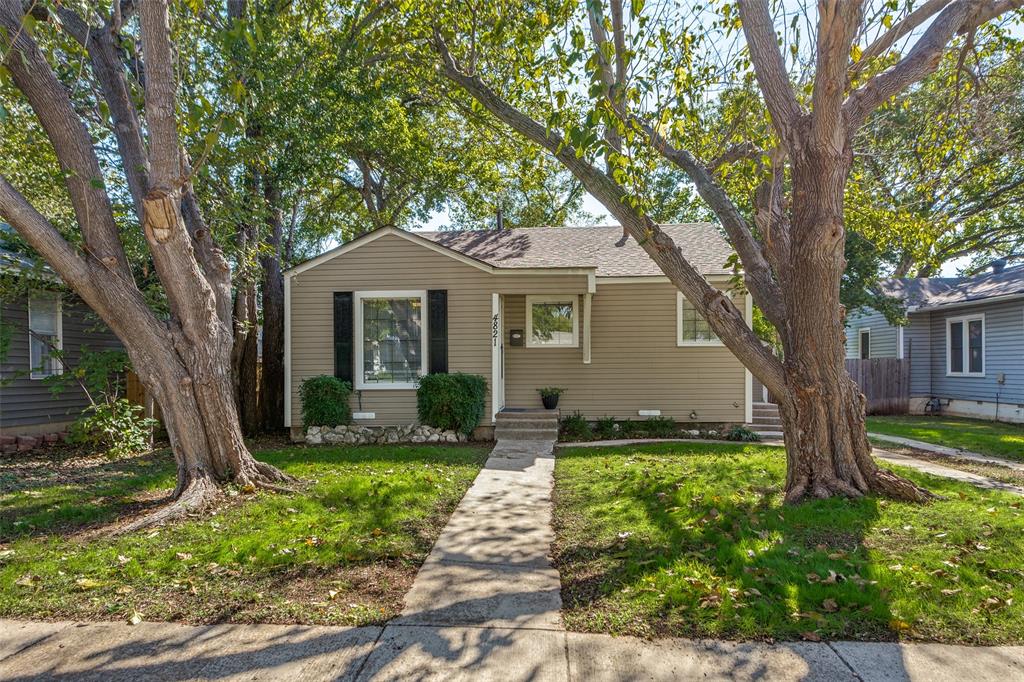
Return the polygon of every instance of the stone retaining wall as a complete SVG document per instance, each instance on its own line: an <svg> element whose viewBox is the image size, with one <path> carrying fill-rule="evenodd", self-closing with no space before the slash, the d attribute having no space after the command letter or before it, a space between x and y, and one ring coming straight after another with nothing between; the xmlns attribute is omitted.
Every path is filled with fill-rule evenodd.
<svg viewBox="0 0 1024 682"><path fill-rule="evenodd" d="M312 445L329 444L349 444L354 445L410 443L454 443L465 442L469 439L464 434L423 425L412 424L402 426L372 427L357 425L341 425L333 427L312 426L308 428L305 434L305 442Z"/></svg>

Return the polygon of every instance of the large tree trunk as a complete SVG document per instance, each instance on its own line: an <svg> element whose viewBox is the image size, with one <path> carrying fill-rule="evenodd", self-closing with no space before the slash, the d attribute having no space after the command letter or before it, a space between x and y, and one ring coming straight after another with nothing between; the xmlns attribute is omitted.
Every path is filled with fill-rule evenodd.
<svg viewBox="0 0 1024 682"><path fill-rule="evenodd" d="M160 403L178 467L175 503L122 528L129 529L151 525L203 507L216 496L220 484L232 481L246 489L275 488L289 478L273 467L254 460L244 444L235 403L231 367L231 269L202 221L189 180L190 168L179 142L175 113L176 87L167 2L151 0L138 6L145 64L145 99L149 149L141 148L142 136L132 98L120 98L111 107L125 174L129 176L136 208L171 314L165 319L156 317L133 280L90 135L64 88L21 22L23 7L14 0L0 0L0 27L12 44L5 43L4 62L16 87L25 95L59 158L82 237L83 249L74 247L0 175L0 213L102 319L122 341L143 384ZM96 66L96 77L108 80L103 89L109 98L125 90L123 70ZM85 25L80 21L65 21L65 26Z"/></svg>
<svg viewBox="0 0 1024 682"><path fill-rule="evenodd" d="M262 275L263 332L263 359L260 386L260 402L263 428L267 431L278 431L283 428L284 396L285 387L284 376L284 283L281 265L281 256L283 225L281 203L281 193L272 175L266 174L264 178L264 193L269 213L268 222L267 248L260 259Z"/></svg>
<svg viewBox="0 0 1024 682"><path fill-rule="evenodd" d="M788 456L785 496L787 502L797 502L808 496L822 498L838 495L857 497L873 491L907 500L925 500L931 495L908 481L880 469L873 460L865 426L864 398L845 368L844 310L840 302L840 279L845 266L844 252L843 191L852 156L848 144L838 151L807 147L792 151L793 200L790 251L781 272L785 304L788 312L787 327L782 332L786 389L778 398Z"/></svg>

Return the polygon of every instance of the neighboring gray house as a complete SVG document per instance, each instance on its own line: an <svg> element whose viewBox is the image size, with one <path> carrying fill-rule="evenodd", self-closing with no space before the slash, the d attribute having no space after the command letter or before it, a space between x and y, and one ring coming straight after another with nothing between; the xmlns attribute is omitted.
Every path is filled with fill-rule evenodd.
<svg viewBox="0 0 1024 682"><path fill-rule="evenodd" d="M1024 423L1024 267L1005 269L1001 261L997 261L990 272L967 278L886 279L881 282L882 293L902 300L909 320L905 326L892 326L880 313L868 308L855 309L847 318L847 358L903 358L910 362L911 389L910 412L923 413L930 402L938 405L942 413Z"/></svg>
<svg viewBox="0 0 1024 682"><path fill-rule="evenodd" d="M6 353L0 354L0 436L30 435L60 431L73 421L89 403L85 395L77 385L69 383L68 389L55 398L45 377L63 372L63 364L50 355L50 344L64 351L66 364L71 367L77 366L83 346L95 351L121 347L120 342L88 307L74 296L40 288L29 295L0 301L0 340L6 339ZM30 267L31 262L12 252L0 249L0 272L9 276Z"/></svg>

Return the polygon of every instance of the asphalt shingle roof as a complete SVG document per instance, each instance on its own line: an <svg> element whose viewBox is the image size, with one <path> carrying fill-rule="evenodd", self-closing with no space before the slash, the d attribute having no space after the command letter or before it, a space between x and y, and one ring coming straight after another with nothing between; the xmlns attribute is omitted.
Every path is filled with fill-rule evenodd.
<svg viewBox="0 0 1024 682"><path fill-rule="evenodd" d="M883 293L903 299L906 304L929 308L945 305L977 301L1000 296L1024 294L1024 267L1013 267L998 273L990 272L963 278L921 278L887 279L880 282Z"/></svg>
<svg viewBox="0 0 1024 682"><path fill-rule="evenodd" d="M500 230L420 232L416 234L495 267L506 268L594 267L598 277L655 276L664 274L633 238L623 238L623 229L618 226L594 227L543 227ZM734 250L711 222L659 226L673 239L685 258L702 274L727 274L732 271L725 264Z"/></svg>

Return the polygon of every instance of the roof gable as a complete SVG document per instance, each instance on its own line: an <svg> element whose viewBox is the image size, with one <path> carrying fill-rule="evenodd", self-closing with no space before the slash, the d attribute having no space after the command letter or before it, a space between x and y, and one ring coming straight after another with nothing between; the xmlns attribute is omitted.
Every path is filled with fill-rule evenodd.
<svg viewBox="0 0 1024 682"><path fill-rule="evenodd" d="M290 276L314 267L386 235L394 235L488 272L503 274L534 272L571 272L592 274L601 277L661 277L663 273L641 246L618 226L595 227L548 227L463 231L413 232L388 227L373 231L288 270L285 275ZM728 275L733 272L727 262L733 252L731 246L710 222L661 226L681 250L684 257L701 273L707 275Z"/></svg>

